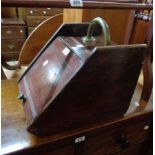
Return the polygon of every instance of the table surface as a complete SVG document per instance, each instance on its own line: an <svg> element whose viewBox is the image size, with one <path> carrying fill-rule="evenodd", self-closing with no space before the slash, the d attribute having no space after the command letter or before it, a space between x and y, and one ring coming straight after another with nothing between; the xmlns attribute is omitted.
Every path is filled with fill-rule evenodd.
<svg viewBox="0 0 155 155"><path fill-rule="evenodd" d="M22 104L17 98L18 94L18 88L17 81L15 80L2 80L1 83L1 115L2 119L1 124L2 125L1 130L1 154L4 154L25 149L29 149L32 147L44 144L48 142L51 142L58 141L67 137L71 137L79 133L86 131L92 130L95 128L92 126L85 128L79 130L79 129L72 131L59 134L53 135L46 137L38 137L27 132L26 129L26 120ZM142 87L139 85L137 85L136 89L129 108L125 115L110 122L108 122L100 123L99 126L105 126L119 122L134 117L148 113L152 113L152 96L148 104L146 102L142 101L140 102L140 106L138 106L139 104L139 98L141 93Z"/></svg>
<svg viewBox="0 0 155 155"><path fill-rule="evenodd" d="M2 0L1 3L2 7L37 7L46 7L69 8L85 8L106 9L141 9L153 9L153 5L152 4L136 3L138 1L134 0L114 0L116 1L95 0L91 1L85 0L82 1L83 5L84 6L71 6L70 1L71 0Z"/></svg>

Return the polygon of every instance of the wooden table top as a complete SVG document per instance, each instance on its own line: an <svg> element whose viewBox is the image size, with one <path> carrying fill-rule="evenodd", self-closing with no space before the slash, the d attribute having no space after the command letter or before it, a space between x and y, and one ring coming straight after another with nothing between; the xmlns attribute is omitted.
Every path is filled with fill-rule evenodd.
<svg viewBox="0 0 155 155"><path fill-rule="evenodd" d="M27 149L31 149L32 147L36 147L50 142L51 143L57 141L59 141L65 138L69 138L73 137L78 134L93 130L100 127L110 126L111 125L121 121L125 121L132 118L150 113L152 114L152 98L149 103L147 106L145 102L141 102L141 106L136 106L138 105L139 95L141 91L141 87L137 86L134 96L132 99L131 104L126 114L120 118L118 118L115 120L98 124L98 125L88 127L90 128L78 129L73 131L50 136L46 137L37 137L31 134L26 131L26 121L24 111L21 102L17 100L18 92L18 88L17 81L15 80L2 80L1 83L1 93L2 97L1 104L1 115L2 119L1 136L1 154L4 154Z"/></svg>
<svg viewBox="0 0 155 155"><path fill-rule="evenodd" d="M141 9L153 9L153 5L152 4L144 3L135 3L138 1L134 0L122 0L113 2L111 1L99 0L95 0L91 1L83 0L83 6L81 7L80 5L80 8L84 8L106 9ZM22 7L50 7L55 8L53 7L62 8L79 8L79 6L71 6L70 1L71 0L32 0L3 0L1 1L2 7Z"/></svg>

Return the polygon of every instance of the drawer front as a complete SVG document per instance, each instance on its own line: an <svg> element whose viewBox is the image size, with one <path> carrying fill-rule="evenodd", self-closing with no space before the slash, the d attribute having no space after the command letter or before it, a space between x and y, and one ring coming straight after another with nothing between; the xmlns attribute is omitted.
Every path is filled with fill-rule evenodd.
<svg viewBox="0 0 155 155"><path fill-rule="evenodd" d="M63 9L57 8L27 8L26 11L26 15L29 16L50 16L55 15L61 13L62 13Z"/></svg>
<svg viewBox="0 0 155 155"><path fill-rule="evenodd" d="M144 143L140 143L135 145L130 149L124 150L118 153L110 154L113 155L150 155L148 154L147 153L145 149L146 147L146 142L142 142ZM153 155L153 154L154 153L150 154Z"/></svg>
<svg viewBox="0 0 155 155"><path fill-rule="evenodd" d="M59 8L51 8L50 13L51 16L53 16L57 14L63 13L63 9Z"/></svg>
<svg viewBox="0 0 155 155"><path fill-rule="evenodd" d="M21 49L24 43L25 39L17 39L15 40L2 40L2 44L1 47L2 53L5 53L10 52L8 53L16 52L20 52Z"/></svg>
<svg viewBox="0 0 155 155"><path fill-rule="evenodd" d="M26 38L26 27L20 26L15 26L17 27L13 26L2 26L2 30L1 28L2 32L2 39L7 39L18 38L16 39L22 38Z"/></svg>
<svg viewBox="0 0 155 155"><path fill-rule="evenodd" d="M149 120L147 120L143 122L137 122L137 124L126 125L125 127L117 127L110 132L111 131L104 132L102 134L102 132L89 136L84 139L86 139L83 145L83 154L86 155L108 155L129 149L135 145L136 144L144 141L147 140L151 131L150 127L151 123L151 121Z"/></svg>
<svg viewBox="0 0 155 155"><path fill-rule="evenodd" d="M19 56L19 52L15 52L11 53L3 53L1 54L1 58L6 61L18 60Z"/></svg>
<svg viewBox="0 0 155 155"><path fill-rule="evenodd" d="M39 25L41 23L45 20L49 18L50 17L38 16L40 17L34 16L35 17L28 16L27 19L27 25L29 26L33 26L31 27Z"/></svg>
<svg viewBox="0 0 155 155"><path fill-rule="evenodd" d="M50 152L50 150L48 151L47 149L46 153L41 154L44 155L75 155L74 152L74 145L69 145L61 148L59 148L55 150L51 150Z"/></svg>
<svg viewBox="0 0 155 155"><path fill-rule="evenodd" d="M50 14L50 12L51 8L26 8L26 15L29 16L49 16Z"/></svg>

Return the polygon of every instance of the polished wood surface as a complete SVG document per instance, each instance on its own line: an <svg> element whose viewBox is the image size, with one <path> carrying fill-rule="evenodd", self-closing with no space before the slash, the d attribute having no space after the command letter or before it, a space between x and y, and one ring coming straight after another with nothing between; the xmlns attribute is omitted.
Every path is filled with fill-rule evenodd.
<svg viewBox="0 0 155 155"><path fill-rule="evenodd" d="M137 20L134 31L132 37L132 38L130 43L139 44L144 43L145 39L147 35L148 28L149 24L149 22L146 22L141 20Z"/></svg>
<svg viewBox="0 0 155 155"><path fill-rule="evenodd" d="M126 134L126 136L129 138L131 146L137 143L145 141L144 137L147 138L148 132L150 132L151 127L149 122L151 121L152 115L152 97L148 105L143 107L143 102L139 102L140 95L143 88L139 84L137 87L131 102L129 109L125 115L112 121L103 122L98 124L81 129L75 130L70 131L72 132L65 132L61 134L56 134L51 136L45 137L37 137L31 134L26 131L26 120L23 108L21 103L17 99L18 91L17 80L2 80L2 91L1 89L2 95L2 115L1 113L2 118L2 122L1 135L2 133L1 142L1 148L2 154L16 154L14 155L20 154L24 155L25 154L48 154L49 151L53 155L69 155L67 154L74 155L75 151L79 152L79 149L83 150L78 147L80 146L74 147L76 146L74 142L75 138L86 135L86 147L85 145L84 150L88 152L90 148L97 152L105 153L105 149L103 148L101 144L105 145L102 136L107 138L106 134L111 133L112 129L123 129L123 130L112 132L115 138L121 134ZM122 150L118 142L115 147L113 139L112 141L107 140L110 142L109 145L113 144L116 151ZM95 140L96 142L95 146L90 146L92 144L87 142L90 139L94 144ZM121 155L127 154L129 148L124 150L126 153L123 153L123 149ZM149 125L150 127L148 130L144 130L144 127ZM94 139L97 135L100 140ZM110 149L114 150L111 146ZM143 108L137 108L142 106ZM86 149L88 145L89 149ZM136 155L142 155L137 153ZM125 133L121 131L126 131ZM98 136L98 132L100 133ZM109 149L109 147L106 148Z"/></svg>
<svg viewBox="0 0 155 155"><path fill-rule="evenodd" d="M15 38L13 39L17 39L21 38L19 39L26 38L26 27L24 26L2 26L1 29L2 34L1 35L2 39L10 39Z"/></svg>
<svg viewBox="0 0 155 155"><path fill-rule="evenodd" d="M27 70L24 75L20 78L19 83L20 93L27 97L24 102L24 106L29 123L28 130L36 134L45 134L65 131L95 123L122 115L127 109L137 81L144 57L146 46L142 45L115 46L103 47L103 42L98 45L96 43L90 48L82 42L81 38L67 37L58 37L52 43L51 39L44 47L35 61ZM74 35L79 35L72 25L68 24L68 28L73 28L74 30ZM66 26L64 25L58 30L57 34ZM68 54L63 53L65 49L70 51ZM97 46L101 46L101 48L92 49ZM126 89L126 92L122 93L122 89ZM72 35L69 31L67 35ZM36 79L40 77L38 82ZM38 65L41 68L38 70ZM94 73L97 75L94 77ZM94 91L91 91L92 87ZM41 98L37 97L41 95ZM115 106L116 102L118 106ZM44 121L48 119L48 122ZM59 124L55 123L59 121ZM96 109L94 113L94 108ZM75 100L73 104L73 100Z"/></svg>
<svg viewBox="0 0 155 155"><path fill-rule="evenodd" d="M91 2L93 1L91 1L83 0L83 8L97 8L102 9L100 8L109 9L143 9L153 9L153 8L152 4L145 4L135 3L135 0L134 2L129 0L129 1L124 0L124 1L109 1L102 1L100 0ZM5 6L27 7L46 7L69 8L78 8L76 7L72 7L69 0L32 0L34 1L28 0L3 0L1 1L2 7ZM130 2L131 3L126 3L126 2Z"/></svg>
<svg viewBox="0 0 155 155"><path fill-rule="evenodd" d="M59 14L63 12L63 9L55 8L25 8L26 14L28 16L53 16L57 14Z"/></svg>
<svg viewBox="0 0 155 155"><path fill-rule="evenodd" d="M62 23L62 18L63 18L62 14L60 14L53 17L51 17L42 23L37 27L35 29L29 36L26 40L21 50L20 56L19 58L19 62L21 65L25 65L30 63L37 54L49 39L55 32ZM46 35L43 34L47 33L46 34ZM32 43L33 41L33 45Z"/></svg>

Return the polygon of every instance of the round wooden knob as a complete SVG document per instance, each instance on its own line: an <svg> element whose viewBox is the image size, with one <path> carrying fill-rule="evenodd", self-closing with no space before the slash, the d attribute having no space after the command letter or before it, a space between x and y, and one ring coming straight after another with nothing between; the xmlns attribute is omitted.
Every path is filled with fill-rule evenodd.
<svg viewBox="0 0 155 155"><path fill-rule="evenodd" d="M119 144L121 144L121 148L123 149L128 148L129 144L130 146L130 141L128 140L126 136L122 135L119 140Z"/></svg>

